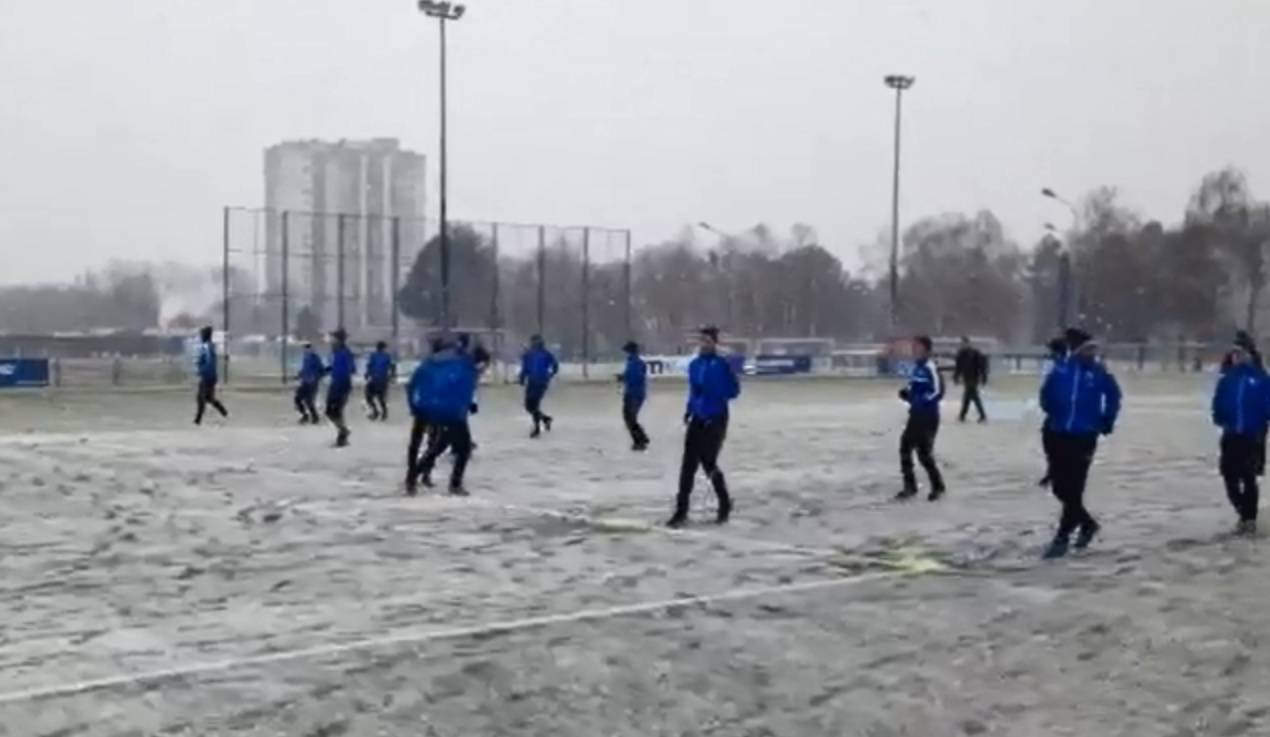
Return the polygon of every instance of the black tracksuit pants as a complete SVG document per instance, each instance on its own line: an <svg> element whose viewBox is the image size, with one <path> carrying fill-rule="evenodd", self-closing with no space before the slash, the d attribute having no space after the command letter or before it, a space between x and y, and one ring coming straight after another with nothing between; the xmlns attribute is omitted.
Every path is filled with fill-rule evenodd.
<svg viewBox="0 0 1270 737"><path fill-rule="evenodd" d="M303 420L317 424L320 418L315 405L315 401L318 390L317 384L307 383L300 383L296 389L294 399L295 407Z"/></svg>
<svg viewBox="0 0 1270 737"><path fill-rule="evenodd" d="M215 391L217 383L215 379L200 380L196 395L196 415L194 420L195 424L201 424L207 406L210 405L218 411L222 417L227 417L228 413L226 408L216 397Z"/></svg>
<svg viewBox="0 0 1270 737"><path fill-rule="evenodd" d="M408 486L415 483L419 474L418 470L421 459L421 450L430 444L429 439L433 428L427 419L416 415L413 419L407 453L407 470L406 481Z"/></svg>
<svg viewBox="0 0 1270 737"><path fill-rule="evenodd" d="M639 422L639 414L644 402L643 398L624 397L622 411L623 420L631 436L634 445L642 447L649 445L649 438Z"/></svg>
<svg viewBox="0 0 1270 737"><path fill-rule="evenodd" d="M417 473L425 478L429 477L438 458L450 449L454 451L453 463L450 482L450 489L462 489L464 474L472 453L472 441L468 422L464 420L460 422L438 424L434 426L432 437L424 456L418 465Z"/></svg>
<svg viewBox="0 0 1270 737"><path fill-rule="evenodd" d="M365 388L365 399L371 411L371 420L388 421L388 408L386 402L388 380L367 381Z"/></svg>
<svg viewBox="0 0 1270 737"><path fill-rule="evenodd" d="M1242 521L1256 521L1259 503L1258 469L1264 444L1261 436L1226 434L1221 437L1220 471L1224 481L1228 499Z"/></svg>
<svg viewBox="0 0 1270 737"><path fill-rule="evenodd" d="M550 423L553 419L540 410L547 391L547 385L527 384L525 388L525 401L524 406L526 411L532 418L535 430L538 431L543 423Z"/></svg>
<svg viewBox="0 0 1270 737"><path fill-rule="evenodd" d="M730 512L732 504L724 475L718 466L718 459L727 433L728 417L711 420L690 419L685 435L685 444L681 466L678 491L674 515L676 519L685 519L688 513L697 470L702 468L709 477L718 500L720 513Z"/></svg>
<svg viewBox="0 0 1270 737"><path fill-rule="evenodd" d="M1053 432L1049 434L1051 486L1052 493L1063 504L1057 536L1066 539L1079 528L1095 528L1097 523L1085 507L1083 500L1089 473L1097 448L1098 438L1097 434L1081 435Z"/></svg>
<svg viewBox="0 0 1270 737"><path fill-rule="evenodd" d="M960 421L965 421L969 410L972 404L973 404L981 421L985 420L986 416L980 393L980 385L976 382L966 382L963 389L962 402L959 417Z"/></svg>
<svg viewBox="0 0 1270 737"><path fill-rule="evenodd" d="M916 491L917 483L913 460L914 452L927 474L932 490L941 492L945 490L944 481L934 457L934 446L941 419L937 413L910 413L907 423L901 437L900 446L900 464L905 491Z"/></svg>

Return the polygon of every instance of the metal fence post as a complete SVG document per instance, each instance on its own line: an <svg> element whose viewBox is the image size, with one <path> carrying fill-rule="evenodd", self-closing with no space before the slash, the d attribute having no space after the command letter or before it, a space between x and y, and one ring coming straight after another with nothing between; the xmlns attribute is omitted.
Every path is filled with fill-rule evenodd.
<svg viewBox="0 0 1270 737"><path fill-rule="evenodd" d="M537 332L541 335L545 333L545 293L546 271L546 243L545 226L539 225L538 231L537 274Z"/></svg>
<svg viewBox="0 0 1270 737"><path fill-rule="evenodd" d="M497 222L491 224L491 242L493 253L493 268L489 322L489 327L492 333L498 330L500 326L500 314L499 305L500 301L501 277L499 243L499 227Z"/></svg>
<svg viewBox="0 0 1270 737"><path fill-rule="evenodd" d="M624 285L624 320L627 340L634 340L633 322L632 287L632 255L631 232L628 228L625 232L625 248L623 273Z"/></svg>
<svg viewBox="0 0 1270 737"><path fill-rule="evenodd" d="M223 228L222 237L223 241L222 280L222 328L224 337L223 342L223 379L227 385L230 380L230 294L230 277L229 273L230 265L230 227L231 209L227 205L223 210Z"/></svg>
<svg viewBox="0 0 1270 737"><path fill-rule="evenodd" d="M346 227L346 216L343 212L337 215L337 303L336 328L345 328L345 301L344 294L345 272L345 249Z"/></svg>
<svg viewBox="0 0 1270 737"><path fill-rule="evenodd" d="M400 354L399 335L398 295L400 278L400 216L393 216L391 220L391 251L390 255L391 261L390 268L391 278L390 295L389 299L391 312L390 319L393 354Z"/></svg>
<svg viewBox="0 0 1270 737"><path fill-rule="evenodd" d="M590 348L589 301L589 254L590 228L586 226L583 230L582 287L582 356L583 360L582 371L584 380L589 378Z"/></svg>
<svg viewBox="0 0 1270 737"><path fill-rule="evenodd" d="M289 230L290 212L285 210L282 214L281 227L281 259L280 280L282 304L280 313L281 317L280 378L283 384L287 384L288 362L289 306Z"/></svg>

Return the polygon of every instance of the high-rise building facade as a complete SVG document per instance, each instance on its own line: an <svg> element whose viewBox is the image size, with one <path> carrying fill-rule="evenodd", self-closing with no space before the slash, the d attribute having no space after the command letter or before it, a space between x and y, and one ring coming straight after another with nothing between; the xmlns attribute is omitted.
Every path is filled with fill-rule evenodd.
<svg viewBox="0 0 1270 737"><path fill-rule="evenodd" d="M384 328L390 324L393 285L392 234L394 219L398 228L403 271L425 240L425 156L401 148L397 139L374 139L363 141L289 141L270 147L265 151L265 184L267 216L265 270L270 294L279 295L285 291L292 316L306 306L315 312L326 330L341 325L350 329ZM282 213L288 213L284 276Z"/></svg>

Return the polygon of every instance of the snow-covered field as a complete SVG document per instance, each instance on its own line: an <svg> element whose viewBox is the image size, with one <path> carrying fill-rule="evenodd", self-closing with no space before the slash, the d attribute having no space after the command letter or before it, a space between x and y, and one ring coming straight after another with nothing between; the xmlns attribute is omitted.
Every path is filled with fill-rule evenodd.
<svg viewBox="0 0 1270 737"><path fill-rule="evenodd" d="M531 442L512 388L485 389L467 499L400 494L407 424L401 410L388 426L355 422L352 448L331 450L332 430L293 426L287 394L227 393L232 421L194 430L189 395L167 392L0 397L0 735L160 735L647 736L1237 735L1270 733L1270 651L1258 647L1270 634L1270 552L1263 543L1224 537L1233 523L1214 471L1215 439L1204 410L1211 378L1123 379L1128 399L1119 433L1102 447L1091 482L1090 505L1106 531L1089 553L1050 565L1036 559L1056 516L1056 503L1034 484L1042 469L1030 378L993 391L991 425L956 425L950 400L938 449L952 490L946 501L897 505L896 442L903 415L889 382L749 381L738 404L723 461L738 503L732 525L711 526L713 498L701 484L692 529L673 533L657 526L668 514L677 473L682 386L660 385L646 413L653 451L632 456L619 419L615 389L565 386L547 400L557 431Z"/></svg>

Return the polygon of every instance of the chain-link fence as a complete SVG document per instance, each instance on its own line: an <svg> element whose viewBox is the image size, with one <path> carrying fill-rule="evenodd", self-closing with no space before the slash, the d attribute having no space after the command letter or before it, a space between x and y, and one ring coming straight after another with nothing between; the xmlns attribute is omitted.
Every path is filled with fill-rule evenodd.
<svg viewBox="0 0 1270 737"><path fill-rule="evenodd" d="M220 316L226 339L223 355L226 375L235 379L290 377L302 343L319 340L339 326L349 331L351 342L362 347L384 340L406 358L421 353L425 334L448 321L451 327L485 336L485 342L504 363L512 361L531 334L541 334L585 378L595 362L616 360L623 342L631 337L631 243L629 230L490 222L451 221L447 231L449 263L443 263L439 227L431 219L242 208L224 209L223 277Z"/></svg>

